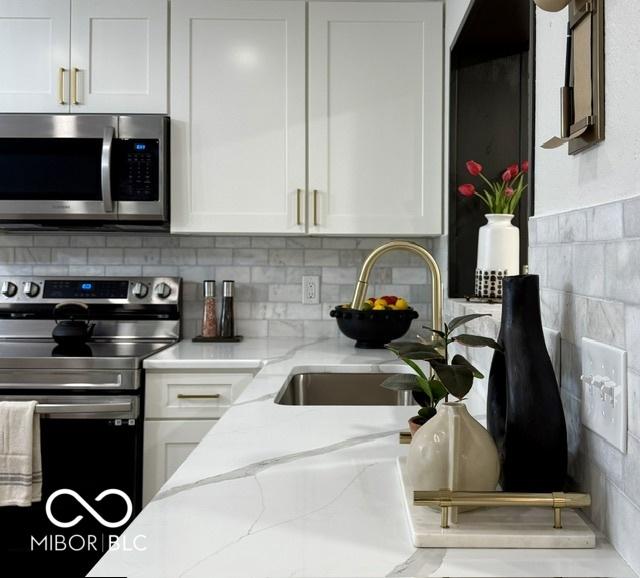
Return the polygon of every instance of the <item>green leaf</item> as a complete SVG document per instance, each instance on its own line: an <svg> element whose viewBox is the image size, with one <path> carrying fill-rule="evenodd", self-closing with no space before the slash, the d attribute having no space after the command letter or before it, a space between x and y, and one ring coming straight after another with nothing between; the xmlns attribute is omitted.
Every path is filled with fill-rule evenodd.
<svg viewBox="0 0 640 578"><path fill-rule="evenodd" d="M424 360L436 359L442 357L442 354L439 352L434 344L426 344L418 342L404 342L399 345L397 344L392 347L387 347L391 350L399 357L403 357L411 359Z"/></svg>
<svg viewBox="0 0 640 578"><path fill-rule="evenodd" d="M446 335L443 331L437 330L427 326L422 326L423 329L426 329L439 336L445 339Z"/></svg>
<svg viewBox="0 0 640 578"><path fill-rule="evenodd" d="M490 347L501 352L502 348L493 338L468 334L460 334L454 337L455 341L463 345L473 347Z"/></svg>
<svg viewBox="0 0 640 578"><path fill-rule="evenodd" d="M381 384L382 387L396 391L403 391L412 390L418 387L418 377L414 374L394 374L384 380Z"/></svg>
<svg viewBox="0 0 640 578"><path fill-rule="evenodd" d="M445 398L449 393L442 383L442 382L437 379L430 379L430 386L433 393L433 401L435 405L441 400Z"/></svg>
<svg viewBox="0 0 640 578"><path fill-rule="evenodd" d="M422 370L416 363L411 360L407 358L401 358L401 360L414 370L416 374L420 377L427 380L426 376Z"/></svg>
<svg viewBox="0 0 640 578"><path fill-rule="evenodd" d="M430 380L422 377L417 377L417 381L419 385L422 390L428 397L430 401L430 404L433 404L433 393L430 386Z"/></svg>
<svg viewBox="0 0 640 578"><path fill-rule="evenodd" d="M473 320L486 316L492 316L489 314L468 314L470 315L465 315L457 317L451 320L449 324L449 332L453 331L457 328Z"/></svg>
<svg viewBox="0 0 640 578"><path fill-rule="evenodd" d="M413 351L404 354L399 357L402 359L406 359L427 361L429 362L433 360L444 360L443 356L440 352L436 351L431 352L417 351Z"/></svg>
<svg viewBox="0 0 640 578"><path fill-rule="evenodd" d="M434 334L431 338L425 338L417 334L417 339L420 344L433 346L437 348L437 350L443 353L443 348L445 344L445 339L442 337Z"/></svg>
<svg viewBox="0 0 640 578"><path fill-rule="evenodd" d="M460 399L464 398L472 387L474 377L472 372L468 367L459 365L448 365L444 363L434 362L431 364L440 380L449 393Z"/></svg>
<svg viewBox="0 0 640 578"><path fill-rule="evenodd" d="M421 417L425 418L427 421L436 415L437 411L435 407L429 406L427 407L423 407L418 411L418 415Z"/></svg>
<svg viewBox="0 0 640 578"><path fill-rule="evenodd" d="M472 372L475 378L481 379L485 376L464 357L462 355L456 354L453 358L451 362L453 365L464 366L469 368Z"/></svg>
<svg viewBox="0 0 640 578"><path fill-rule="evenodd" d="M432 404L431 400L425 393L422 389L417 389L412 391L412 396L415 402L422 407L430 406Z"/></svg>

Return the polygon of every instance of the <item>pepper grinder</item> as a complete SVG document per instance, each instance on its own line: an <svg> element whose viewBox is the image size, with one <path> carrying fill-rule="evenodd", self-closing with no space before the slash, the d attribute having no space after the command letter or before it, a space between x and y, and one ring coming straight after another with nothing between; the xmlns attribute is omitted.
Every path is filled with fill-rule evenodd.
<svg viewBox="0 0 640 578"><path fill-rule="evenodd" d="M218 337L218 332L216 310L216 285L214 280L204 280L203 284L204 299L203 306L202 337L212 337Z"/></svg>
<svg viewBox="0 0 640 578"><path fill-rule="evenodd" d="M230 280L223 280L223 298L221 316L220 333L221 337L230 338L235 336L234 317L234 306L233 302L234 296L234 281Z"/></svg>

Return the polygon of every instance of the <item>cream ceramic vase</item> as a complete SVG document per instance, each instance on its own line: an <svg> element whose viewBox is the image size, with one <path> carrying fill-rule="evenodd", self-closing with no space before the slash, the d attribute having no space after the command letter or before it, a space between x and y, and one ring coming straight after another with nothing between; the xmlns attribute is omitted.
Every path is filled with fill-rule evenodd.
<svg viewBox="0 0 640 578"><path fill-rule="evenodd" d="M507 275L519 275L519 229L512 224L513 214L485 214L488 223L479 228L477 259L477 265L475 277L475 293L476 297L498 299L502 297L502 281Z"/></svg>
<svg viewBox="0 0 640 578"><path fill-rule="evenodd" d="M460 402L442 403L438 410L437 414L423 425L412 438L407 459L407 471L414 490L424 491L446 489L465 491L495 491L499 480L500 466L497 448L489 432L470 415L465 404Z"/></svg>

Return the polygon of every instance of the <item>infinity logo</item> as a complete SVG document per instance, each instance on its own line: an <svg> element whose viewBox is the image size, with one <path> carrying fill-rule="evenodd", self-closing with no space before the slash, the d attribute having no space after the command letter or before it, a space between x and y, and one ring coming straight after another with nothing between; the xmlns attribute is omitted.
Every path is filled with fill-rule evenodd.
<svg viewBox="0 0 640 578"><path fill-rule="evenodd" d="M129 497L122 491L118 489L109 489L102 492L95 498L96 503L100 501L105 497L109 495L119 495L125 502L127 507L127 511L124 517L120 521L114 522L110 522L106 520L85 500L74 490L66 489L61 489L52 493L47 500L45 508L47 516L52 523L61 528L67 528L75 526L83 519L83 515L79 515L69 522L62 522L56 519L52 513L51 508L52 501L60 495L69 495L76 499L98 522L104 526L110 528L117 528L125 524L131 517L133 510L132 503Z"/></svg>

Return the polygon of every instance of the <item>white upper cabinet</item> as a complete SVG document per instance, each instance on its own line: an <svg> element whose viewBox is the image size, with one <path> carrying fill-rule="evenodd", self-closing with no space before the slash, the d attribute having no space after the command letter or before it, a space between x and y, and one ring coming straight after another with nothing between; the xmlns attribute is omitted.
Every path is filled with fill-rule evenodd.
<svg viewBox="0 0 640 578"><path fill-rule="evenodd" d="M442 233L443 11L440 2L336 2L173 0L171 22L172 194L172 231L183 233L299 233L349 235L421 235Z"/></svg>
<svg viewBox="0 0 640 578"><path fill-rule="evenodd" d="M68 112L69 51L70 17L69 0L0 0L0 112Z"/></svg>
<svg viewBox="0 0 640 578"><path fill-rule="evenodd" d="M301 2L174 0L172 4L171 29L172 191L172 232L231 233L304 233L305 189L305 4Z"/></svg>
<svg viewBox="0 0 640 578"><path fill-rule="evenodd" d="M0 112L71 113L167 113L168 0L0 0Z"/></svg>
<svg viewBox="0 0 640 578"><path fill-rule="evenodd" d="M308 170L311 205L310 233L322 234L401 235L438 234L442 232L443 20L440 2L408 3L311 2L309 6L308 80L309 132Z"/></svg>
<svg viewBox="0 0 640 578"><path fill-rule="evenodd" d="M71 56L70 61L71 103L73 112L108 113L167 113L168 35L168 6L166 0L72 0L71 17Z"/></svg>

